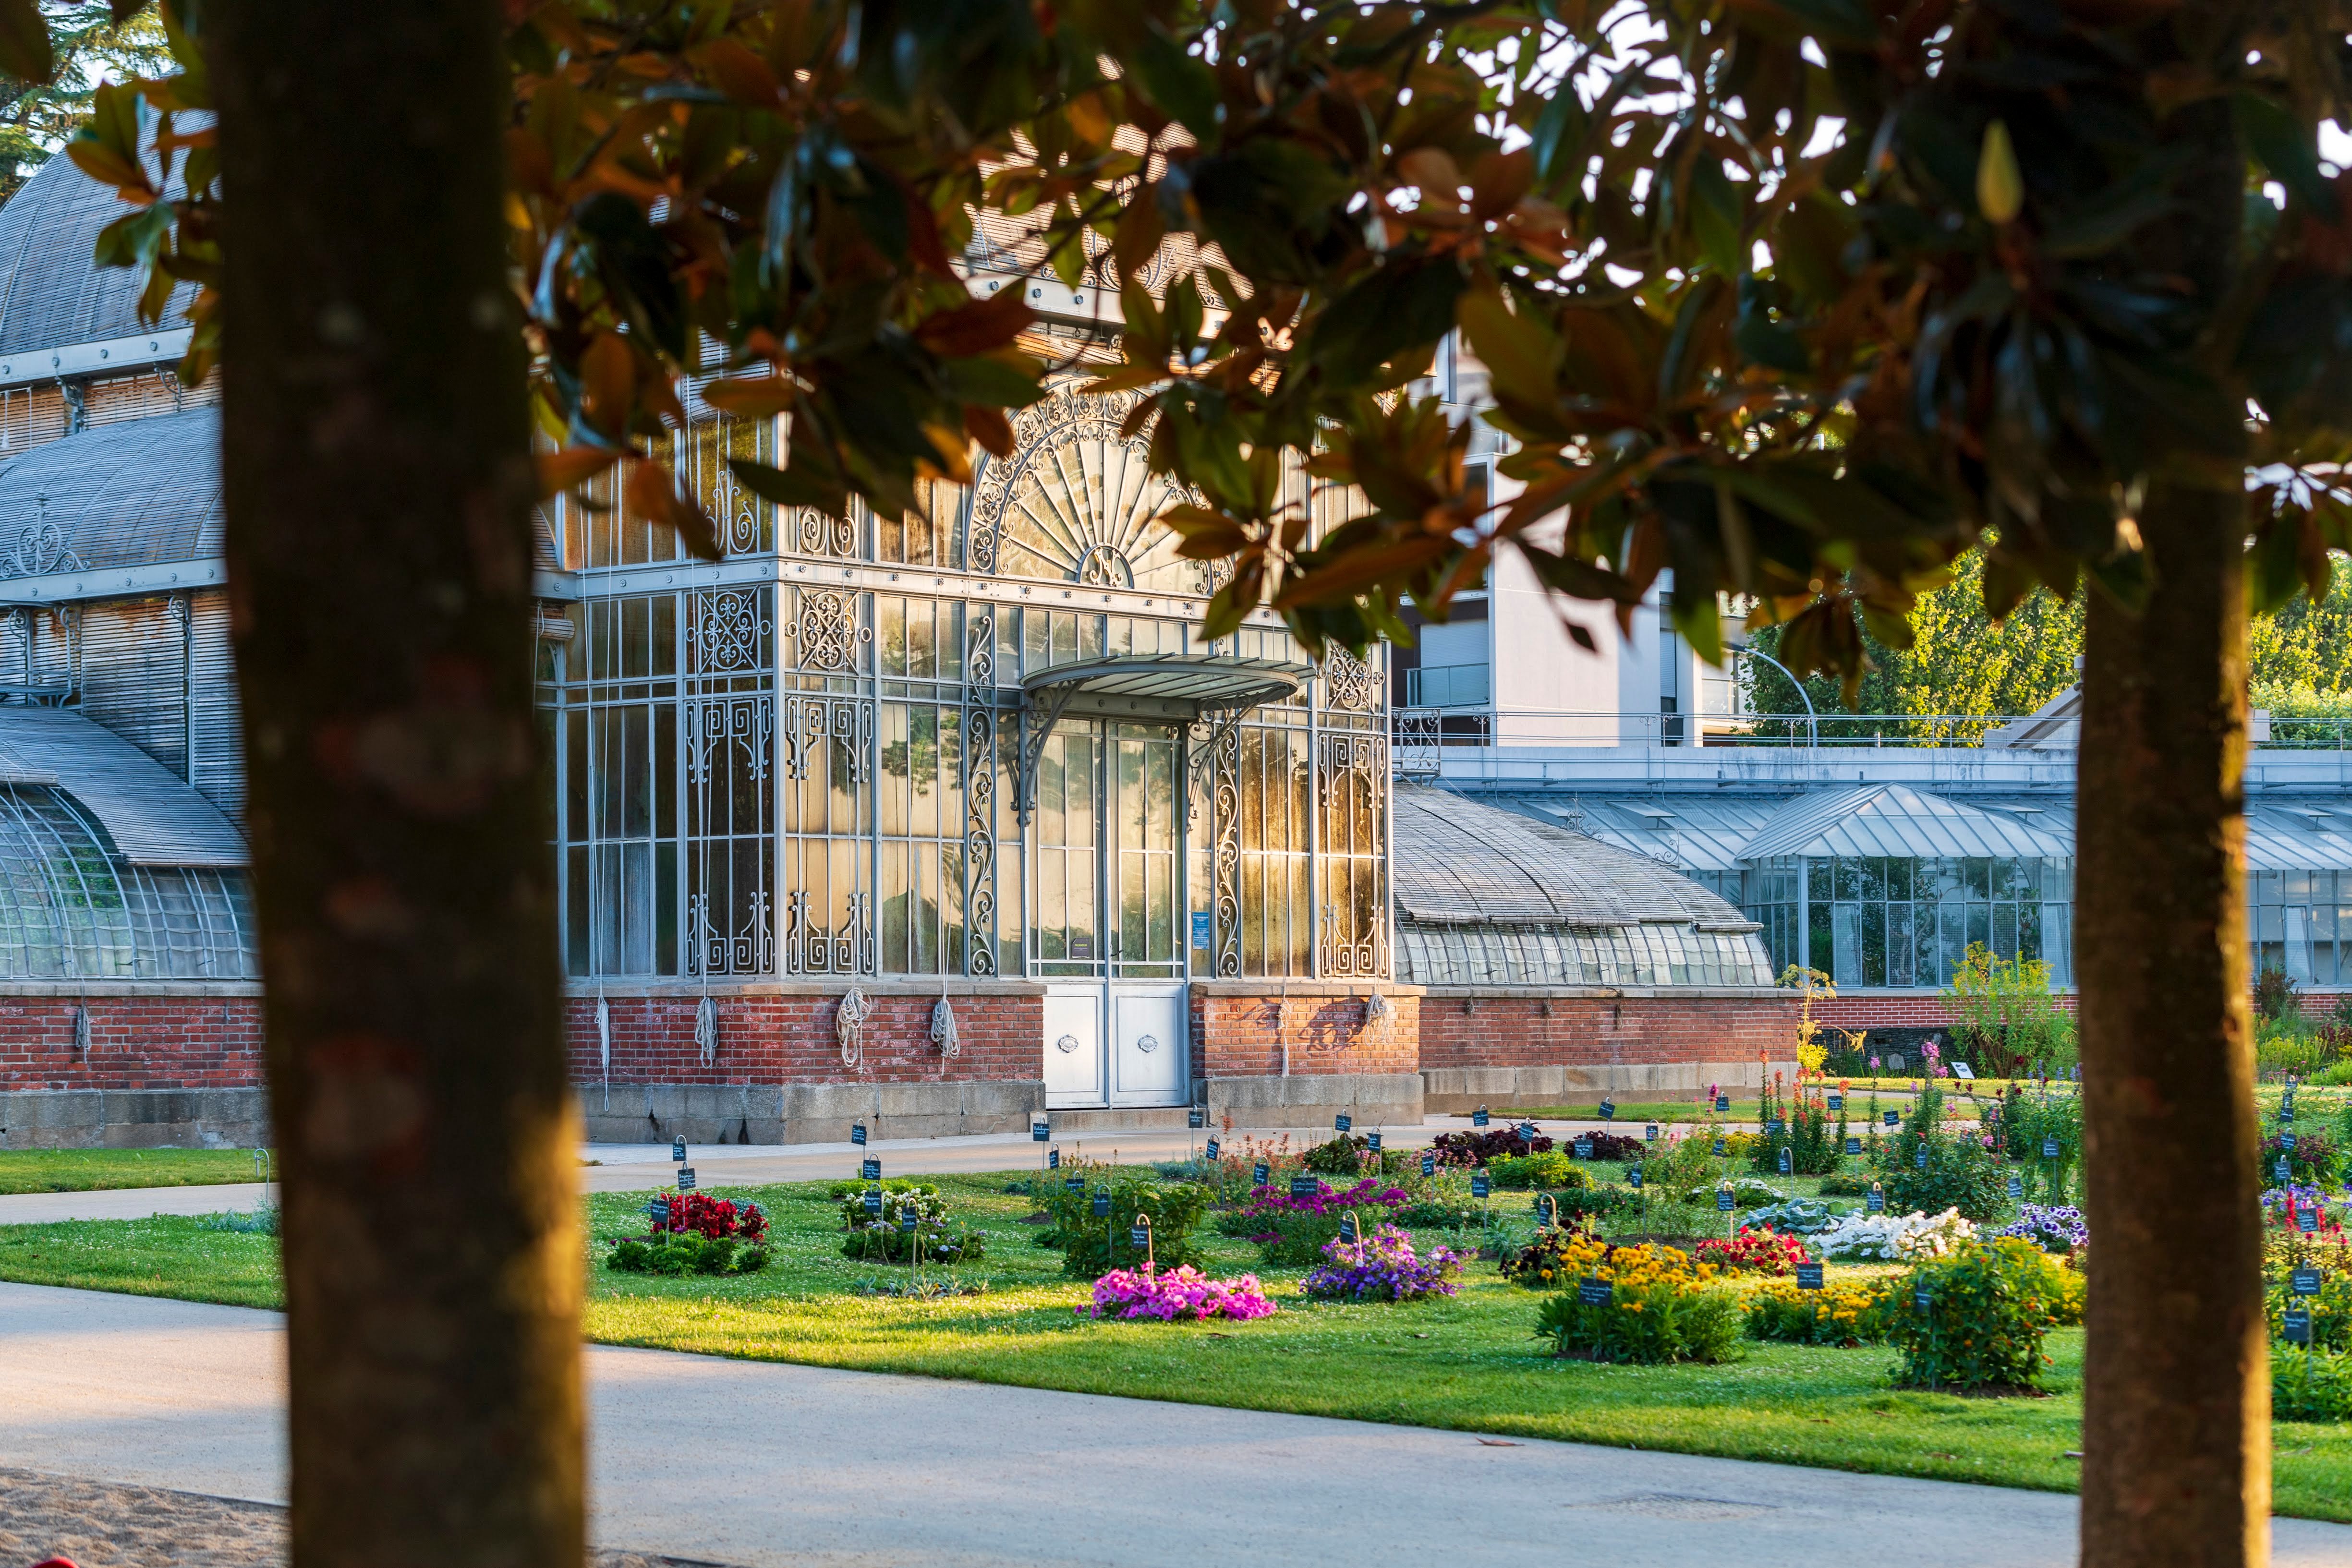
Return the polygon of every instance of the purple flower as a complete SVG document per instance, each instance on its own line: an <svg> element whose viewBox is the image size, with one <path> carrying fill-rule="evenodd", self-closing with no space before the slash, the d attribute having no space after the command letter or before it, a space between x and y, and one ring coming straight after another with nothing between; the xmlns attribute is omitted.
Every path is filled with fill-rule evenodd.
<svg viewBox="0 0 2352 1568"><path fill-rule="evenodd" d="M1430 1295L1453 1295L1456 1290L1450 1281L1461 1272L1463 1257L1442 1246L1426 1258L1417 1257L1408 1234L1384 1223L1369 1239L1356 1242L1333 1240L1321 1249L1327 1261L1307 1275L1301 1287L1309 1299L1409 1301Z"/></svg>

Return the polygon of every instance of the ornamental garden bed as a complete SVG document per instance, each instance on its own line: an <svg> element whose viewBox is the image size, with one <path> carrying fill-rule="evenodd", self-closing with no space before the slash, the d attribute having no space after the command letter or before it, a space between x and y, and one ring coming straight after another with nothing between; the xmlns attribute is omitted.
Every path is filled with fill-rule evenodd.
<svg viewBox="0 0 2352 1568"><path fill-rule="evenodd" d="M1274 1313L1197 1322L1080 1316L1095 1299L1095 1275L1066 1271L1064 1247L1034 1245L1032 1172L925 1178L950 1225L984 1239L981 1259L922 1270L845 1255L842 1206L825 1182L719 1192L715 1197L756 1202L767 1218L768 1268L754 1275L590 1273L586 1331L604 1343L1328 1416L2063 1490L2074 1487L2081 1445L2081 1329L2049 1329L2038 1398L1974 1397L1900 1384L1904 1353L1877 1324L1858 1333L1838 1314L1882 1307L1909 1263L1830 1263L1822 1292L1798 1292L1792 1276L1743 1273L1733 1281L1754 1322L1759 1299L1788 1299L1774 1338L1740 1337L1728 1361L1643 1364L1559 1355L1558 1337L1538 1337L1542 1307L1560 1292L1514 1285L1492 1263L1474 1262L1414 1300L1306 1299L1307 1266L1263 1264L1259 1246L1201 1222L1190 1233L1200 1273L1211 1281L1254 1275ZM161 1219L0 1229L0 1278L276 1305L273 1236ZM2276 1427L2275 1498L2282 1512L2352 1521L2352 1423L2284 1420ZM645 1194L610 1194L587 1200L583 1246L595 1256L645 1227ZM1442 1247L1467 1252L1479 1231L1402 1226L1423 1260ZM1492 1195L1494 1218L1531 1237L1527 1192ZM2325 1387L2333 1364L2322 1345L2313 1383ZM2333 1298L2326 1299L2322 1332L2334 1334ZM2299 1354L2278 1357L2282 1376L2301 1365Z"/></svg>

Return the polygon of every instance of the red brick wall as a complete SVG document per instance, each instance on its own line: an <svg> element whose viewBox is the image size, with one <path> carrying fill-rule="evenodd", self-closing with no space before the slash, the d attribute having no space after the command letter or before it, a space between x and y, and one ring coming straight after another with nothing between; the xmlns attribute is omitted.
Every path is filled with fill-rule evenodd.
<svg viewBox="0 0 2352 1568"><path fill-rule="evenodd" d="M259 998L252 997L90 996L86 998L0 995L0 1091L182 1090L254 1087L263 1082ZM78 1005L89 1009L90 1044L86 1057L76 1051L74 1017Z"/></svg>
<svg viewBox="0 0 2352 1568"><path fill-rule="evenodd" d="M874 1009L862 1025L863 1069L844 1067L834 1028L838 995L743 995L717 997L720 1038L714 1065L703 1066L694 1037L698 996L607 997L612 1035L611 1082L690 1084L1035 1081L1042 1075L1043 998L1039 994L985 993L951 996L961 1047L957 1059L944 1059L929 1036L937 994L868 994ZM572 997L565 1005L571 1076L575 1082L596 1083L602 1076L594 998Z"/></svg>
<svg viewBox="0 0 2352 1568"><path fill-rule="evenodd" d="M1195 1072L1203 1077L1273 1076L1285 1073L1283 1042L1289 1041L1288 1074L1413 1073L1422 1064L1418 1036L1421 999L1418 996L1391 996L1389 1019L1367 1025L1365 997L1340 995L1234 995L1210 992L1195 986L1191 998L1192 1035L1196 1049Z"/></svg>
<svg viewBox="0 0 2352 1568"><path fill-rule="evenodd" d="M1865 994L1847 994L1814 1003L1813 1015L1818 1023L1847 1030L1888 1029L1948 1029L1957 1022L1934 993L1874 995ZM2063 1010L2075 1011L2077 998L2069 991L2053 998Z"/></svg>
<svg viewBox="0 0 2352 1568"><path fill-rule="evenodd" d="M1475 995L1472 1010L1465 1012L1463 995L1433 993L1421 999L1419 1066L1424 1070L1547 1066L1596 1066L1751 1061L1760 1052L1776 1061L1793 1058L1798 1008L1794 998L1608 998Z"/></svg>

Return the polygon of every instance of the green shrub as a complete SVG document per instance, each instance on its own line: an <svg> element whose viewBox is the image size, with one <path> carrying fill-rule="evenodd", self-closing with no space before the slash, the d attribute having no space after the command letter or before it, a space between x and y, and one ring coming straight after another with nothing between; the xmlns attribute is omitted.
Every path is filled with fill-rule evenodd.
<svg viewBox="0 0 2352 1568"><path fill-rule="evenodd" d="M1983 1147L1974 1128L1958 1133L1947 1131L1942 1121L1943 1093L1934 1080L1929 1079L1897 1135L1881 1143L1874 1158L1889 1213L1938 1213L1952 1207L1972 1222L1984 1223L2008 1213L2007 1169L1994 1153ZM1920 1169L1917 1155L1923 1147L1927 1155L1926 1169Z"/></svg>
<svg viewBox="0 0 2352 1568"><path fill-rule="evenodd" d="M1838 1172L1824 1176L1819 1185L1819 1195L1823 1197L1865 1197L1874 1177L1866 1173Z"/></svg>
<svg viewBox="0 0 2352 1568"><path fill-rule="evenodd" d="M658 1239L629 1238L617 1241L606 1260L608 1269L670 1277L754 1273L767 1267L771 1256L767 1248L746 1245L735 1238L706 1239L693 1232L681 1232Z"/></svg>
<svg viewBox="0 0 2352 1568"><path fill-rule="evenodd" d="M2023 1201L2050 1206L2078 1204L2082 1196L2080 1178L2082 1138L2081 1102L2077 1092L2025 1094L2012 1082L2001 1103L2000 1120L2001 1147L2011 1164L2010 1172L2021 1178ZM2049 1141L2057 1142L2059 1152L2055 1160L2043 1154Z"/></svg>
<svg viewBox="0 0 2352 1568"><path fill-rule="evenodd" d="M1114 1269L1140 1268L1146 1260L1146 1249L1131 1244L1130 1234L1138 1213L1150 1217L1152 1239L1150 1258L1161 1270L1203 1262L1193 1234L1213 1197L1209 1188L1192 1183L1160 1184L1148 1171L1130 1166L1089 1166L1072 1168L1070 1174L1084 1180L1083 1189L1074 1192L1066 1186L1047 1188L1038 1201L1054 1220L1050 1243L1062 1249L1066 1273L1092 1280ZM1107 1190L1112 1198L1110 1217L1098 1218L1091 1211L1095 1194Z"/></svg>
<svg viewBox="0 0 2352 1568"><path fill-rule="evenodd" d="M1660 1280L1640 1286L1615 1285L1606 1304L1585 1304L1574 1289L1548 1299L1539 1309L1536 1335L1553 1340L1556 1354L1604 1362L1651 1364L1681 1362L1717 1364L1735 1358L1742 1326L1742 1312L1734 1294L1722 1289Z"/></svg>
<svg viewBox="0 0 2352 1568"><path fill-rule="evenodd" d="M1333 1138L1307 1151L1300 1162L1304 1168L1317 1174L1354 1179L1375 1175L1395 1177L1405 1173L1410 1163L1405 1150L1382 1149L1376 1163L1370 1154L1368 1136L1358 1134L1336 1134Z"/></svg>
<svg viewBox="0 0 2352 1568"><path fill-rule="evenodd" d="M2031 1389L2049 1359L2042 1350L2044 1336L2059 1322L2059 1303L2068 1288L2063 1270L2040 1247L2020 1238L2007 1238L1963 1248L1950 1256L1917 1265L1896 1287L1888 1322L1889 1338L1904 1357L1895 1375L1902 1385L1976 1390ZM1931 1293L1928 1310L1919 1311L1916 1293L1924 1287Z"/></svg>
<svg viewBox="0 0 2352 1568"><path fill-rule="evenodd" d="M1585 1170L1566 1152L1556 1149L1526 1155L1507 1155L1491 1158L1485 1168L1496 1187L1512 1190L1586 1188L1591 1182Z"/></svg>
<svg viewBox="0 0 2352 1568"><path fill-rule="evenodd" d="M2300 1347L2287 1347L2283 1339L2283 1312L2291 1305L2303 1307L2310 1312L2315 1344L2323 1351L2352 1352L2352 1272L2323 1267L2320 1294L2299 1298L2292 1295L2289 1266L2270 1272L2266 1281L2265 1307L2273 1355L2300 1354Z"/></svg>
<svg viewBox="0 0 2352 1568"><path fill-rule="evenodd" d="M2307 1356L2300 1347L2273 1346L2272 1354L2273 1411L2273 1419L2312 1422L2337 1422L2352 1420L2352 1354L2322 1351Z"/></svg>

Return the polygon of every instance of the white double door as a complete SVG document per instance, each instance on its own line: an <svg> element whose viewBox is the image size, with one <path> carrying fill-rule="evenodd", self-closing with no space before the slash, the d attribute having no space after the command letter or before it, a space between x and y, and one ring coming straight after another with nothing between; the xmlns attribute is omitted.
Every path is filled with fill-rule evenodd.
<svg viewBox="0 0 2352 1568"><path fill-rule="evenodd" d="M1047 981L1043 1050L1047 1105L1056 1109L1181 1105L1189 1100L1188 1005L1184 977L1181 752L1177 731L1168 727L1066 718L1048 738L1039 762L1031 956L1036 975Z"/></svg>

